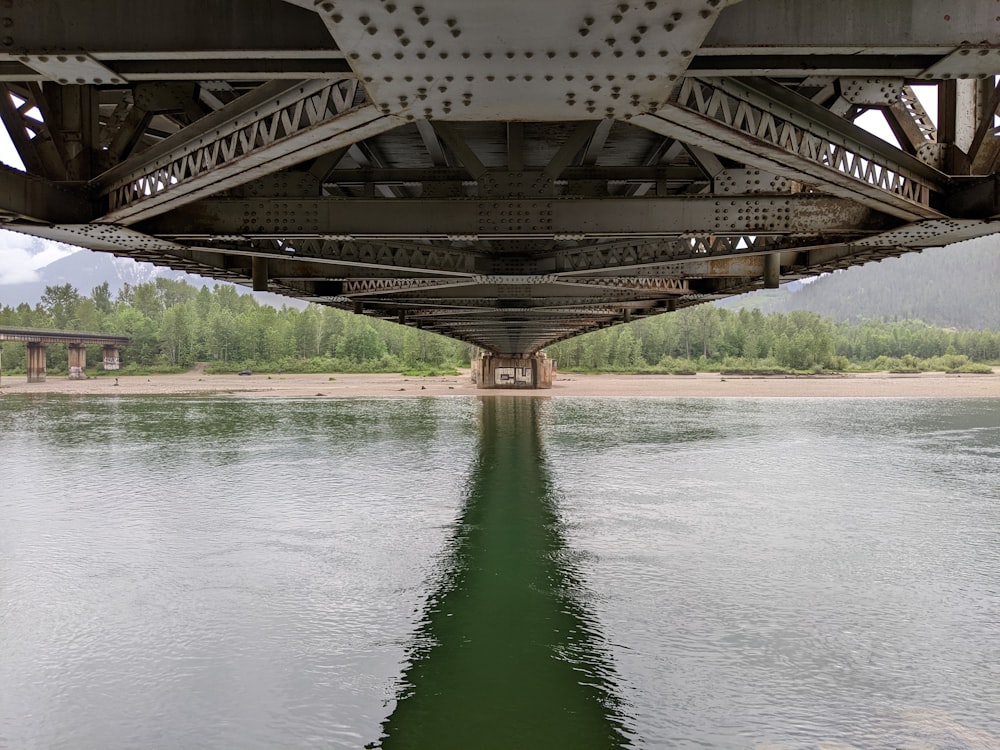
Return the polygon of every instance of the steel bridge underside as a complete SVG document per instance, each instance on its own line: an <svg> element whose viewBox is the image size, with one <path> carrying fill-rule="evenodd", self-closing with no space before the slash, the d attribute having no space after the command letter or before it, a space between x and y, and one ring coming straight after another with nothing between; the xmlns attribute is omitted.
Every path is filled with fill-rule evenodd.
<svg viewBox="0 0 1000 750"><path fill-rule="evenodd" d="M466 0L162 0L156 3L11 0L0 13L0 116L27 170L0 169L0 222L7 229L146 261L435 331L505 356L526 356L570 336L806 276L994 233L998 223L1000 6L979 0L683 0L470 2ZM880 115L900 146L891 145L854 123L869 110Z"/></svg>

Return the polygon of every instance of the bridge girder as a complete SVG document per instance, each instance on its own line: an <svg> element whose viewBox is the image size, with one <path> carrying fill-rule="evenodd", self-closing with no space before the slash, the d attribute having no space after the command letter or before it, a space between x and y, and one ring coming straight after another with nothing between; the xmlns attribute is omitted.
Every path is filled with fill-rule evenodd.
<svg viewBox="0 0 1000 750"><path fill-rule="evenodd" d="M548 3L543 14L528 0L497 4L428 0L420 4L261 0L250 8L233 0L164 0L153 5L114 0L91 3L51 0L5 8L0 33L0 117L29 174L0 169L0 219L7 228L428 328L500 353L524 353L583 332L821 272L993 233L1000 210L998 194L1000 37L993 7L976 0L845 0L837 5L784 0ZM899 148L854 125L865 111L881 112ZM932 86L938 114L931 116L919 86Z"/></svg>

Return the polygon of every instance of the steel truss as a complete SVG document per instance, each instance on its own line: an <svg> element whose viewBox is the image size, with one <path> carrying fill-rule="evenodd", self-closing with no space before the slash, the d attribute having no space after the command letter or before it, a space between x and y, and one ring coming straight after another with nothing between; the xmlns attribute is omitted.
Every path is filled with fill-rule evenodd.
<svg viewBox="0 0 1000 750"><path fill-rule="evenodd" d="M977 0L896 0L801 4L800 0L689 0L591 5L555 0L540 17L529 0L498 5L431 0L411 9L389 3L259 0L252 15L236 0L168 0L141 7L130 0L86 4L50 0L8 8L0 43L0 117L28 173L0 169L0 220L9 229L227 280L442 333L499 353L527 353L584 332L918 249L992 234L1000 217L998 116L1000 49L993 10ZM869 109L881 112L900 148L857 128L854 119ZM918 85L935 87L938 115L932 118L918 96Z"/></svg>

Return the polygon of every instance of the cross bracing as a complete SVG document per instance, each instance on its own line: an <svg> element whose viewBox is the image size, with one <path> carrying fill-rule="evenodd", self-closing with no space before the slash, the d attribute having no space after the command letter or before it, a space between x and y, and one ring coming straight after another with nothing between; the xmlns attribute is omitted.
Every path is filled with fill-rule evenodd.
<svg viewBox="0 0 1000 750"><path fill-rule="evenodd" d="M574 335L818 273L993 233L1000 212L997 190L1000 27L995 7L978 0L844 0L838 4L781 0L645 0L530 2L311 0L163 0L159 3L44 1L0 9L0 117L27 171L0 170L0 218L6 228L251 286L443 333L501 354L527 354ZM879 112L893 144L856 126L858 116Z"/></svg>

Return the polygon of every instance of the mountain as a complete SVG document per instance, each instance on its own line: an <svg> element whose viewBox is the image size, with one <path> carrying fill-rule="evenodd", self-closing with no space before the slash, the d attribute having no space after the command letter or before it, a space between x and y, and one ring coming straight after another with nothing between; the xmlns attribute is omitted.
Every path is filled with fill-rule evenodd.
<svg viewBox="0 0 1000 750"><path fill-rule="evenodd" d="M14 307L23 302L33 306L40 300L46 286L54 286L69 283L83 295L90 295L92 289L107 280L113 298L125 283L135 285L147 282L159 277L178 279L185 278L186 274L158 267L148 263L140 263L128 258L118 258L109 254L83 250L46 265L38 270L38 281L0 285L0 305ZM197 277L188 277L193 280L202 281Z"/></svg>
<svg viewBox="0 0 1000 750"><path fill-rule="evenodd" d="M112 300L126 283L133 286L161 278L184 281L198 288L228 283L125 258L120 258L108 253L81 250L38 269L36 281L0 285L0 307L6 306L15 307L23 302L33 306L39 302L46 287L70 283L82 296L89 296L94 287L108 281ZM296 299L268 293L255 293L244 287L234 285L239 292L253 294L258 302L279 308L283 305L303 309L307 304Z"/></svg>
<svg viewBox="0 0 1000 750"><path fill-rule="evenodd" d="M918 319L934 325L964 329L1000 329L1000 237L993 236L901 256L824 275L808 283L794 283L782 286L780 290L765 290L736 298L725 307L756 307L767 313L806 310L843 322L856 323L868 319Z"/></svg>

